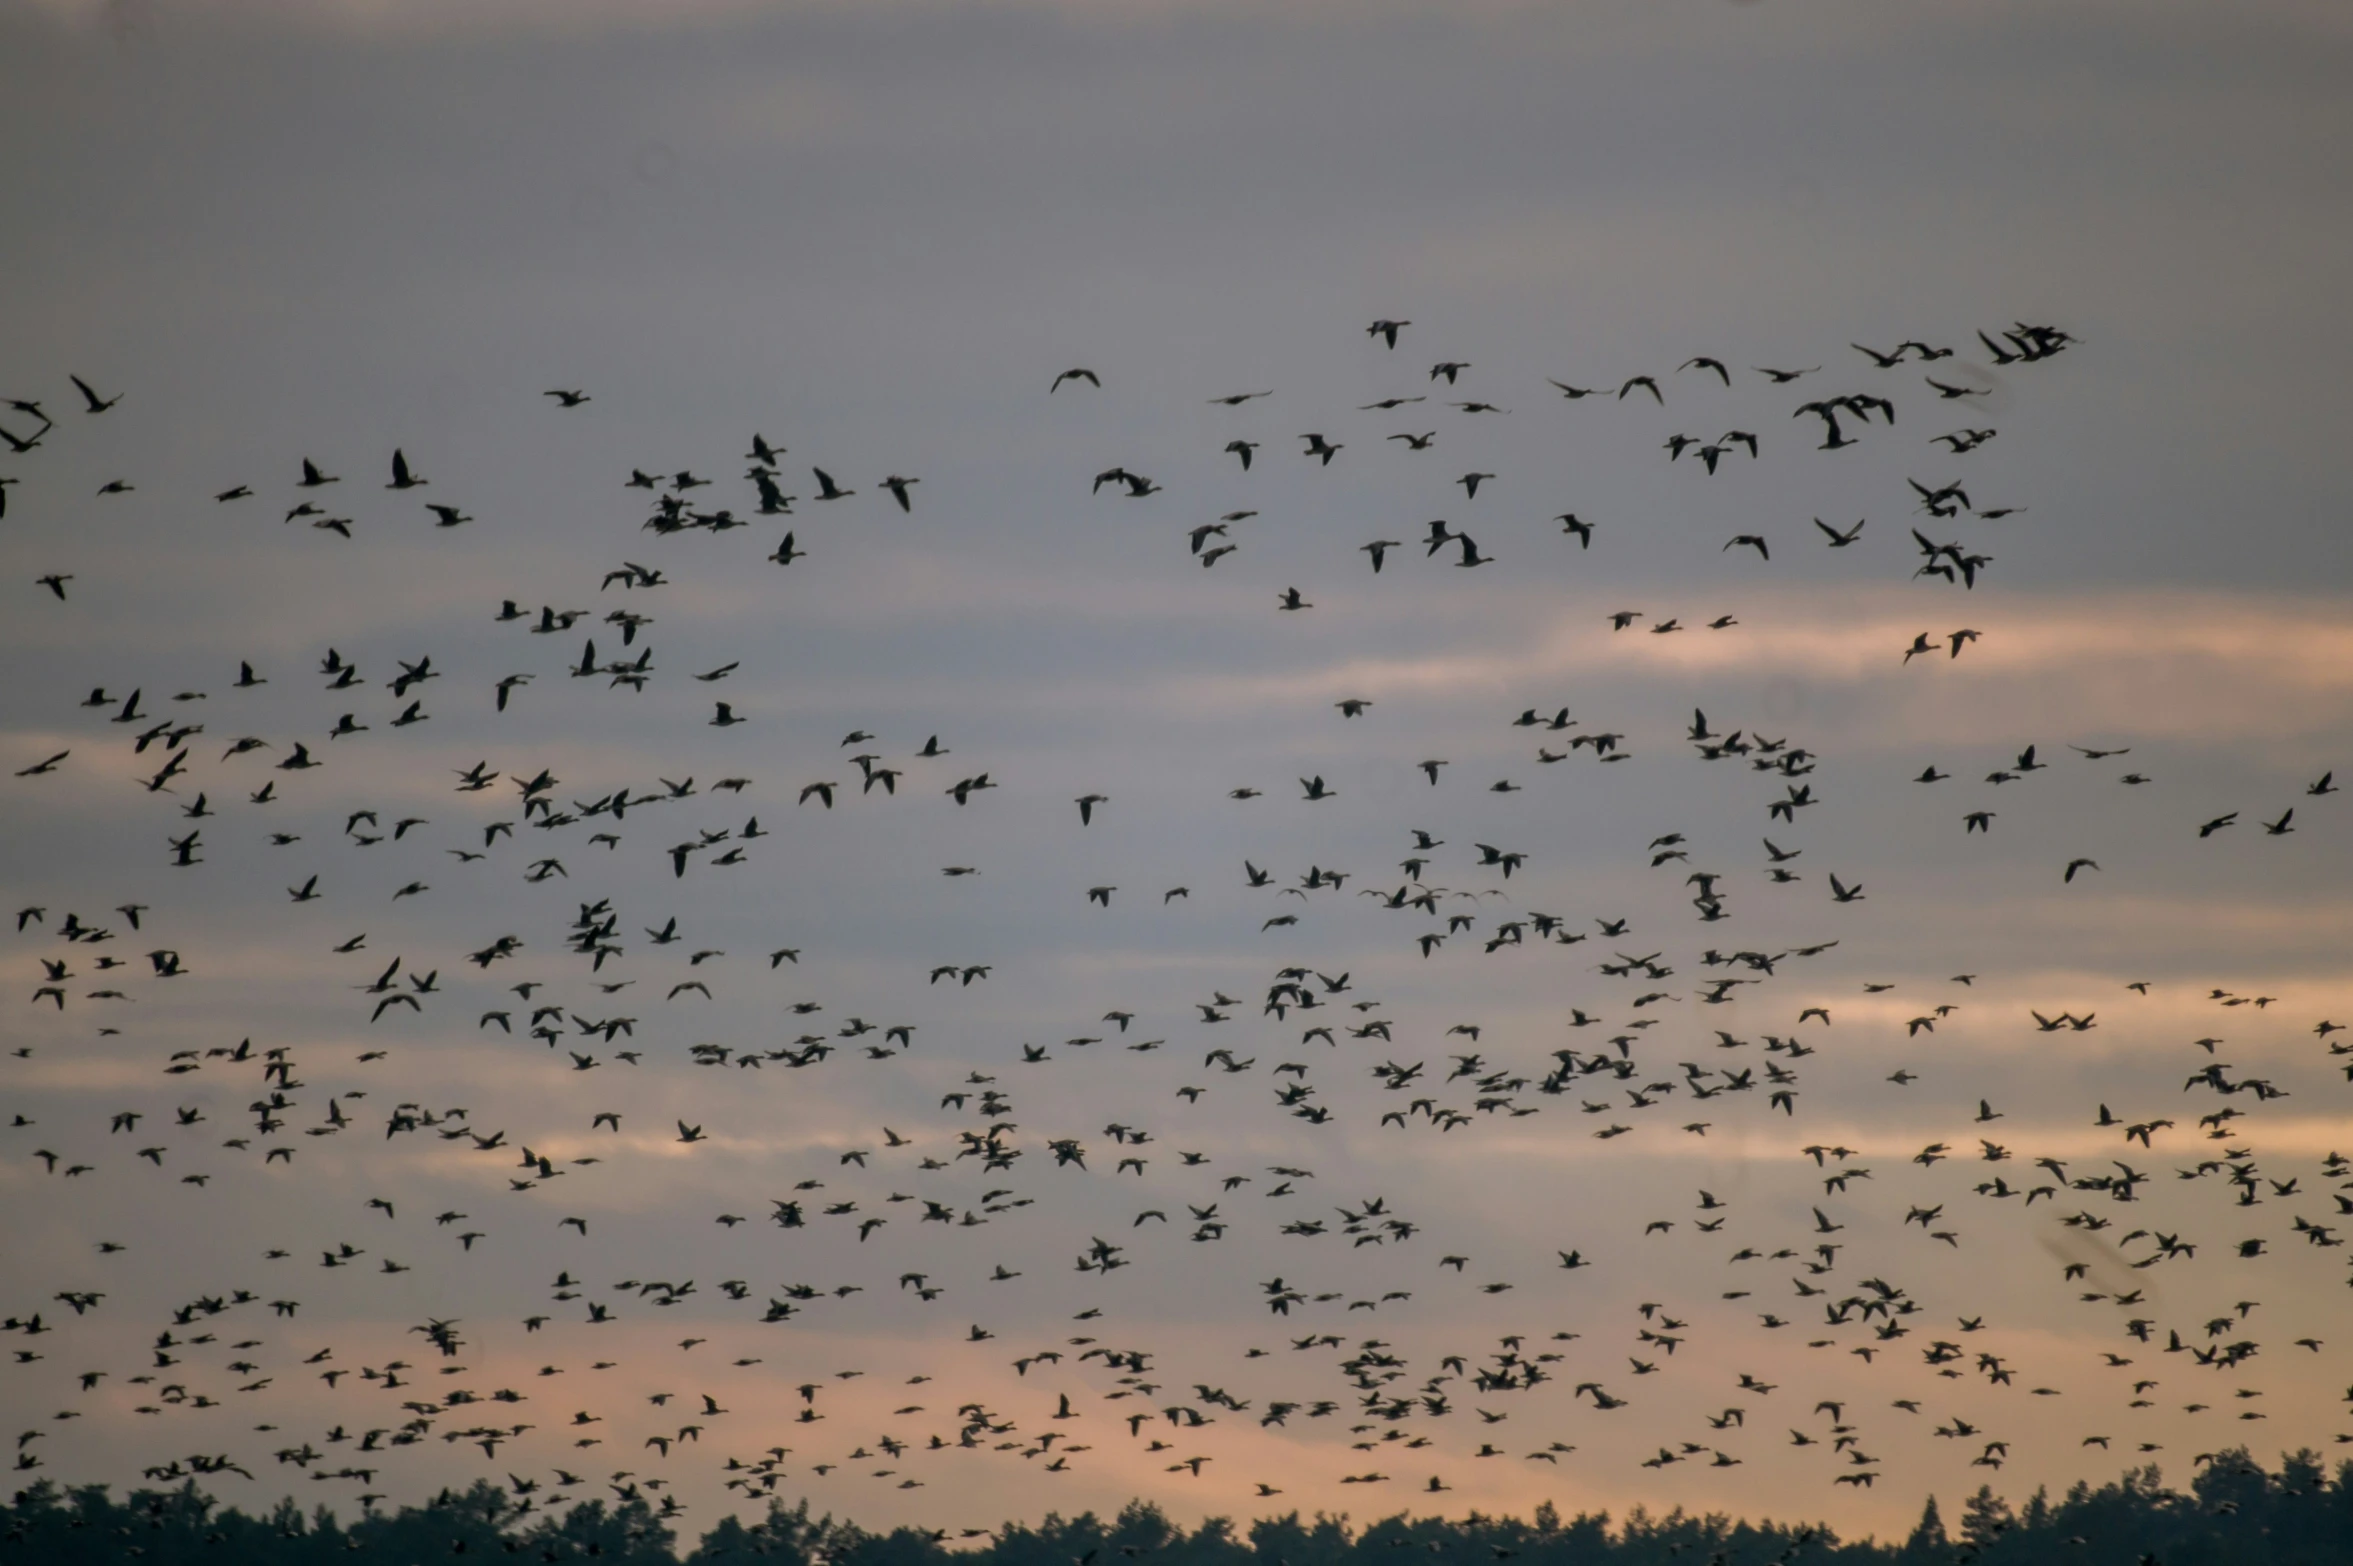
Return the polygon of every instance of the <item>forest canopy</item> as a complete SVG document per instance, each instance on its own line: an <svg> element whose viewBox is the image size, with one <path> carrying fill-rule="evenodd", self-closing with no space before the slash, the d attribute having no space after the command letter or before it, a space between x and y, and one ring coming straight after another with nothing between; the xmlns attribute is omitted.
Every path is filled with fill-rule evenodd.
<svg viewBox="0 0 2353 1566"><path fill-rule="evenodd" d="M1937 1566L1989 1560L2011 1563L2133 1563L2137 1566L2310 1566L2353 1561L2353 1461L2330 1468L2311 1450L2286 1456L2274 1471L2241 1450L2203 1456L2187 1490L2169 1488L2153 1464L2097 1488L2080 1482L2058 1501L2039 1490L2017 1509L1986 1485L1965 1500L1949 1526L1933 1496L1906 1538L1848 1541L1826 1526L1738 1521L1721 1514L1582 1514L1564 1521L1547 1502L1530 1517L1389 1517L1360 1527L1332 1514L1268 1516L1244 1526L1215 1517L1188 1531L1148 1501L1132 1501L1114 1518L1048 1516L1036 1525L1010 1523L968 1539L908 1528L875 1533L777 1498L755 1523L730 1515L688 1546L677 1529L682 1510L626 1483L563 1510L486 1482L416 1505L342 1521L323 1505L308 1513L290 1497L264 1516L219 1506L190 1481L173 1490L139 1490L117 1501L102 1485L65 1489L44 1480L18 1492L0 1512L0 1562L69 1566L137 1560L148 1566L235 1561L244 1566L301 1566L329 1562L417 1563L470 1555L551 1563L593 1559L619 1566L676 1566L754 1558L811 1566L1055 1566L1384 1566L1425 1556L1451 1566L1731 1566Z"/></svg>

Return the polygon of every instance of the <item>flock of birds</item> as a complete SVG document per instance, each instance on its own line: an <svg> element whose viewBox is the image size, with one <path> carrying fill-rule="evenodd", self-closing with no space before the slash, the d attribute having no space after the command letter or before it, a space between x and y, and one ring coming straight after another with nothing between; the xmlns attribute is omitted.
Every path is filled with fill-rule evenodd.
<svg viewBox="0 0 2353 1566"><path fill-rule="evenodd" d="M2155 1410L2263 1418L2257 1362L2308 1380L2337 1357L2323 1338L2273 1339L2254 1291L2291 1268L2343 1267L2353 1161L2255 1147L2272 1103L2353 1075L2353 1032L2315 1016L2313 1081L2248 1074L2201 1037L2129 1107L2068 1106L2099 1150L2013 1145L1984 1097L1896 1168L1808 1129L1807 1089L1822 1071L1874 1071L1831 1004L1778 1005L1794 975L1818 995L1864 885L1802 861L1822 757L1793 739L1676 718L1689 757L1756 778L1762 863L1721 870L1681 831L1643 850L1690 893L1686 927L1641 929L1616 912L1540 910L1523 896L1554 827L1475 845L1398 824L1396 875L1219 863L1145 898L1189 903L1217 877L1266 953L1261 983L1166 1016L1120 1006L998 1060L944 1062L917 1045L953 1027L957 997L1006 981L1002 961L911 958L898 990L915 1022L827 1014L825 919L804 909L756 956L704 944L692 899L718 870L761 874L761 846L861 803L951 811L975 861L938 867L954 883L981 874L999 781L977 734L885 742L861 726L790 781L759 776L727 731L755 722L741 657L673 679L642 607L706 564L659 553L676 536L750 533L799 582L847 540L803 547L812 512L954 503L896 472L852 486L754 433L738 480L636 467L614 473L644 541L544 601L486 594L523 667L451 667L429 654L370 669L328 646L306 667L255 655L206 678L164 661L144 683L43 693L36 727L72 736L9 770L11 836L66 791L119 795L156 844L148 877L83 905L46 890L7 910L22 1009L0 1077L0 1157L13 1231L73 1211L88 1176L127 1170L222 1253L164 1314L124 1319L139 1250L99 1234L74 1258L11 1251L0 1285L19 1476L86 1418L153 1480L319 1481L366 1504L439 1479L470 1453L527 1506L603 1486L677 1513L690 1464L742 1501L813 1492L871 1512L976 1453L1046 1475L1104 1472L1227 1485L1248 1504L1329 1484L1432 1496L1486 1461L1610 1482L1630 1469L1733 1468L1786 1445L1828 1486L1906 1477L1888 1451L1926 1429L1995 1472L2023 1438L2149 1454ZM1765 1143L1820 1191L1796 1206L1639 1183L1641 1209L1577 1202L1542 1215L1534 1265L1434 1233L1411 1186L1367 1195L1317 1178L1335 1136L1432 1137L1449 1150L1502 1128L1563 1146L1636 1137L1698 1149L1716 1129ZM2028 376L2078 344L2064 329L2020 322L1959 348L1908 340L1841 365L1741 369L1714 357L1546 395L1698 410L1739 383L1787 389L1807 447L1835 453L1947 409L1932 446L1956 461L1990 445L1989 371ZM902 1073L940 1096L921 1124L830 1130L763 1165L764 1187L718 1213L710 1278L646 1276L568 1198L753 1132L744 1074ZM470 815L462 831L435 821L402 737L453 704L505 716L562 678L661 694L707 715L725 775L577 786L534 755L489 757L438 781ZM1286 953L1304 913L1345 906L1422 963L1577 947L1553 1038L1501 1041L1475 1016L1417 1037L1364 979ZM158 1050L164 1004L227 943L205 877L283 861L305 964L332 964L364 1051L260 998L209 1042ZM1912 1278L1969 1229L2047 1219L2048 1283L2077 1298L2103 1348L2021 1337ZM491 1123L465 1107L370 1098L367 1077L437 1044L615 1088L585 1125ZM1202 456L1241 471L1440 451L1454 423L1507 414L1447 358L1357 412L1424 414L1398 432L1237 436ZM342 549L380 527L485 528L396 448L380 485L292 455L282 515ZM386 953L333 883L360 852L400 864L386 905L437 899L444 930L467 924L463 876L538 885L547 925ZM0 398L0 511L110 504L137 480L27 502L42 463L124 402L75 376L73 397ZM1910 481L1910 573L1969 594L1995 562L1962 528L2008 516L1971 476ZM107 551L30 563L4 534L16 621L73 613L111 591ZM1533 745L1533 765L1626 763L1633 742L1549 702L1493 716ZM1724 1260L1705 1293L1645 1282L1621 1320L1593 1313L1591 1277L1685 1243ZM640 1373L664 1384L626 1407L597 1389L614 1325L664 1312L693 1329ZM1786 436L1704 422L1661 443L1663 466L1725 478ZM1819 898L1820 938L1761 948L1737 934L1736 886ZM1371 576L1402 556L1473 571L1497 562L1467 521L1356 545ZM992 1328L992 1296L1053 1251L1066 1324L1055 1334ZM344 1233L277 1234L250 1256L228 1250L293 1181L347 1209ZM774 1037L703 1043L681 1017L722 982L758 991ZM1188 561L1234 573L1257 511L1177 519ZM358 1183L397 1156L473 1190L431 1212ZM251 733L237 703L308 680L324 693L308 729ZM839 1362L882 1298L930 1311L887 1361ZM1170 488L1127 461L1069 477L1072 494L1173 508ZM540 1276L541 1301L514 1320L469 1294L471 1270L496 1261ZM1985 777L1994 787L2126 755L2124 748L2029 746ZM1366 810L1309 763L1295 787L1231 787L1231 798ZM1959 624L1886 648L1890 665L1951 666L1981 635ZM2285 837L2338 790L2328 773L2248 825ZM1980 993L1968 972L1889 1031L1921 1038ZM1720 634L1742 622L1613 610L1613 632ZM2109 1024L2095 1009L2032 1009L2016 1023L2064 1039ZM330 868L284 819L304 808L341 817ZM1672 1382L1709 1409L1619 1433ZM1889 525L1813 519L1807 546L1846 551ZM1079 783L1065 830L1096 831L1122 803ZM1440 1351L1408 1347L1510 1308L1512 1328ZM1045 386L1053 407L1102 393L1107 376L1073 366ZM1558 549L1606 549L1610 525L1565 511ZM1339 589L1269 585L1271 612L1306 615ZM2265 1016L2273 997L2211 988L2217 1017ZM1289 1258L1260 1278L1217 1266L1220 1246ZM845 1275L813 1283L796 1248L814 1231ZM121 1069L71 1093L41 1071L104 1060ZM1009 1230L1025 1236L1024 1269L973 1259ZM1720 546L1771 562L1790 542L1745 530ZM494 1348L505 1366L546 1358L519 1386L470 1368ZM556 388L549 418L594 418L588 389ZM87 1094L137 1083L142 1107L85 1112ZM1447 757L1411 756L1438 802L1455 783ZM1400 361L1413 323L1381 319L1365 330ZM1957 1411L1963 1387L1998 1395L1999 1425ZM2080 855L2051 869L2050 896L2101 871ZM396 1329L380 1326L419 1293L445 1303ZM242 481L212 505L280 508ZM1087 1050L1135 1062L1070 1081ZM1996 830L1991 805L1960 812L1964 837ZM2182 829L2209 840L2239 824L2236 810ZM1139 895L1108 881L1085 890L1100 909ZM2119 1007L2189 981L2131 982ZM1144 1066L1184 1057L1174 1095ZM330 1283L345 1321L302 1301ZM363 486L398 503L363 523ZM722 1072L649 1093L647 1076ZM646 1108L695 1094L695 1119ZM1495 473L1456 478L1468 507ZM136 782L92 762L131 753ZM1394 1141L1402 1174L1430 1145ZM1209 398L1243 411L1272 389ZM1152 1294L1112 1293L1130 1267Z"/></svg>

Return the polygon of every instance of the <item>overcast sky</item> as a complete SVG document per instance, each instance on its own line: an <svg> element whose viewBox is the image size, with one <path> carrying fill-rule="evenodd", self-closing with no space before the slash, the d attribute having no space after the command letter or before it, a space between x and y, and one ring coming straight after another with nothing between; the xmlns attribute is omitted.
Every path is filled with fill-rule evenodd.
<svg viewBox="0 0 2353 1566"><path fill-rule="evenodd" d="M785 1446L775 1490L875 1525L975 1526L1151 1496L1180 1514L1691 1506L1887 1530L1988 1480L2013 1496L2249 1440L2263 1454L2337 1436L2344 1261L2303 1229L2339 1216L2351 1085L2316 1024L2348 1013L2345 813L2312 782L2353 762L2342 404L2353 22L2324 4L1083 4L51 3L0 7L0 399L23 453L0 454L0 764L0 824L8 984L0 1003L0 1311L57 1328L0 1371L0 1400L53 1476L121 1483L195 1453L238 1456L227 1499L418 1497L469 1474L659 1478L707 1525L727 1459ZM1492 1359L1512 1334L1550 1379L1530 1389L1443 1383L1407 1418L1359 1406ZM1919 1304L1902 1337L1821 1314L1872 1276ZM746 522L659 536L633 469ZM1811 754L1810 773L1696 747L1693 720ZM2131 1165L2155 1183L2018 1203L2050 1156L2076 1181ZM2029 322L2073 334L2063 354L1999 364L1978 337ZM1878 1480L1840 1487L1820 1400L1839 1402ZM1913 530L1987 558L1972 587L1920 575ZM1807 400L1888 397L1829 451ZM2262 1350L2230 1371L2162 1353L2164 1332ZM772 443L792 515L757 516L753 437ZM618 916L601 967L565 944L583 906ZM1540 1092L1562 1049L1638 1065ZM522 824L517 783L546 771L565 824ZM2287 1096L2181 1088L2214 1060ZM2181 1179L2234 1148L2273 1186ZM1906 480L1965 486L1969 510L1935 518ZM529 1423L488 1462L446 1432ZM1260 1011L1295 966L1322 1010ZM244 1289L254 1301L174 1328L175 1307ZM1010 1171L954 1155L999 1124ZM2145 1269L2137 1228L2199 1247ZM407 1329L459 1320L456 1358ZM1098 1236L1129 1265L1074 1271ZM398 447L427 487L386 490ZM1433 909L1373 901L1419 879Z"/></svg>

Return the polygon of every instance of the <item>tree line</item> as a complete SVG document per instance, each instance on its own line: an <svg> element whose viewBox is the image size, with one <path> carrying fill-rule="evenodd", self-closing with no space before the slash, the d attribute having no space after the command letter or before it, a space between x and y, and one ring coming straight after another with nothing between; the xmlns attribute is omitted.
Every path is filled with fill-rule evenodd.
<svg viewBox="0 0 2353 1566"><path fill-rule="evenodd" d="M16 1493L0 1513L0 1563L75 1566L137 1561L142 1566L377 1566L420 1566L464 1555L527 1564L596 1560L608 1566L695 1566L766 1559L784 1566L1505 1566L2073 1566L2353 1566L2353 1461L2330 1469L2310 1450L2286 1456L2275 1472L2238 1449L2203 1461L2187 1490L2169 1488L2153 1465L2096 1488L2080 1482L2058 1500L2039 1490L2019 1509L1982 1486L1949 1529L1934 1498L1901 1540L1845 1540L1827 1526L1737 1521L1718 1513L1581 1514L1565 1521L1548 1502L1528 1517L1390 1517L1359 1527L1332 1515L1269 1517L1242 1526L1218 1517L1189 1530L1141 1499L1107 1520L1091 1513L1005 1526L974 1540L905 1527L879 1533L773 1498L764 1517L727 1517L682 1547L676 1504L624 1486L613 1501L584 1499L560 1514L487 1482L394 1511L370 1510L346 1523L322 1505L307 1513L292 1498L259 1515L219 1505L190 1481L175 1490L140 1490L116 1500L104 1486L61 1487L44 1480Z"/></svg>

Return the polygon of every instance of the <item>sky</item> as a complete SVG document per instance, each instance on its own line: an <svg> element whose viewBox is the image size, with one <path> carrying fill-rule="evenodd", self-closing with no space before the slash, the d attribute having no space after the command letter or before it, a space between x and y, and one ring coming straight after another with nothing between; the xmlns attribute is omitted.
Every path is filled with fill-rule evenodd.
<svg viewBox="0 0 2353 1566"><path fill-rule="evenodd" d="M2348 1105L2344 809L2314 785L2353 762L2339 378L2353 26L2330 6L1220 3L21 3L0 7L0 430L0 660L0 1039L0 1397L41 1477L122 1484L225 1454L224 1499L407 1502L480 1474L576 1497L653 1484L698 1522L781 1495L861 1521L955 1530L1151 1497L1178 1515L1687 1507L1900 1532L1924 1502L2344 1441ZM1887 397L1827 451L1808 400ZM2021 322L2067 333L2063 353L1997 363ZM749 526L648 531L663 498ZM791 514L759 515L757 436ZM1972 554L1975 585L1916 573Z"/></svg>

